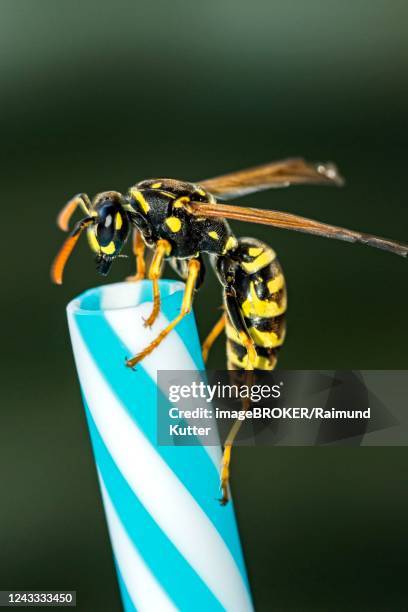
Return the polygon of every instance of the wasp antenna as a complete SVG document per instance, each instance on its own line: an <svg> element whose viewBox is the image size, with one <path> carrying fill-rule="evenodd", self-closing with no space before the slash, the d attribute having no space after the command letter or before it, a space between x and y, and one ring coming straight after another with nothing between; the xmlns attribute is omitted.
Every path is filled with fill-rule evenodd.
<svg viewBox="0 0 408 612"><path fill-rule="evenodd" d="M83 230L94 222L94 218L90 217L87 217L76 224L75 228L71 234L66 240L59 251L51 267L51 279L55 284L62 285L63 273L66 263L70 256Z"/></svg>
<svg viewBox="0 0 408 612"><path fill-rule="evenodd" d="M57 218L57 224L59 228L63 231L68 231L69 227L69 222L72 216L76 209L80 206L87 215L90 215L90 208L91 204L88 196L84 193L80 193L75 196L70 200L67 203L60 212Z"/></svg>

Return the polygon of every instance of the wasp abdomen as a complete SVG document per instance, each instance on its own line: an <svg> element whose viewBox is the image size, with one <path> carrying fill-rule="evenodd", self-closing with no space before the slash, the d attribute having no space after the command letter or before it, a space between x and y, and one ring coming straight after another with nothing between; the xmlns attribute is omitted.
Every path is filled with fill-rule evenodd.
<svg viewBox="0 0 408 612"><path fill-rule="evenodd" d="M256 361L253 365L255 369L264 370L271 370L275 367L277 360L277 353L285 338L285 313L287 306L286 286L283 272L275 253L268 245L252 238L240 238L234 256L239 263L236 269L234 286L238 303L250 335L256 347L257 357ZM242 340L242 336L235 330L228 316L226 325L228 368L233 369L244 369L247 362L247 351Z"/></svg>

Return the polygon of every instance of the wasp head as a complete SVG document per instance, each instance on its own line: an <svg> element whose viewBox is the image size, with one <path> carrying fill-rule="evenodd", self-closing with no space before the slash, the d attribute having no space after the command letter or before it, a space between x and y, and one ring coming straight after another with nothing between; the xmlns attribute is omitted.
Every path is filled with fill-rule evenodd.
<svg viewBox="0 0 408 612"><path fill-rule="evenodd" d="M78 194L67 203L58 216L57 222L62 231L68 231L70 218L79 206L88 215L78 222L76 224L55 258L51 270L51 276L53 281L58 284L62 284L63 272L66 264L82 232L86 229L89 243L91 248L96 254L97 271L105 276L109 272L112 262L119 254L129 234L130 222L128 214L124 207L126 203L124 196L114 191L98 193L92 201L85 193Z"/></svg>
<svg viewBox="0 0 408 612"><path fill-rule="evenodd" d="M93 218L93 223L88 227L87 231L88 241L92 250L96 253L96 258L97 270L100 274L105 275L109 272L112 262L119 254L128 237L130 228L127 213L122 209L125 202L123 196L117 192L110 191L98 194L93 200L91 207L90 213Z"/></svg>

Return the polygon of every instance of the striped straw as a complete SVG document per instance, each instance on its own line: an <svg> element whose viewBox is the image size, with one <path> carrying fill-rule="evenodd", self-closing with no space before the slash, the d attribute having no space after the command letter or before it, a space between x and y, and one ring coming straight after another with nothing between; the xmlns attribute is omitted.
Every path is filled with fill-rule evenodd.
<svg viewBox="0 0 408 612"><path fill-rule="evenodd" d="M125 367L125 357L134 355L146 346L179 312L184 284L165 280L160 282L162 311L152 329L145 328L143 322L152 309L151 282L120 283L89 290L70 303L67 309L70 332L110 535L125 612L143 609L149 612L176 610L248 612L253 609L232 503L222 508L218 502L221 448L198 446L158 446L156 442L157 394L163 393L157 386L157 371L161 369L182 370L203 370L201 351L193 314L188 315L156 350L132 371Z"/></svg>

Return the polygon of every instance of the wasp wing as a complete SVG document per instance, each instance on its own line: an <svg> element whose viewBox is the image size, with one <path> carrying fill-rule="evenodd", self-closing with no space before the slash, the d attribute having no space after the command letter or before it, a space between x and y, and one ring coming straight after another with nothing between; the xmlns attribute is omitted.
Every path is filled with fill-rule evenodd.
<svg viewBox="0 0 408 612"><path fill-rule="evenodd" d="M189 204L189 209L192 214L199 217L208 217L230 219L267 225L335 239L366 244L370 246L388 251L406 257L408 253L408 245L403 243L368 234L355 231L333 225L323 223L296 215L284 212L242 207L220 203L208 203L194 202Z"/></svg>
<svg viewBox="0 0 408 612"><path fill-rule="evenodd" d="M344 182L335 165L331 163L310 163L300 158L292 158L247 169L202 181L199 184L210 193L224 199L230 199L240 196L275 187L284 187L294 184L327 184L342 185Z"/></svg>

